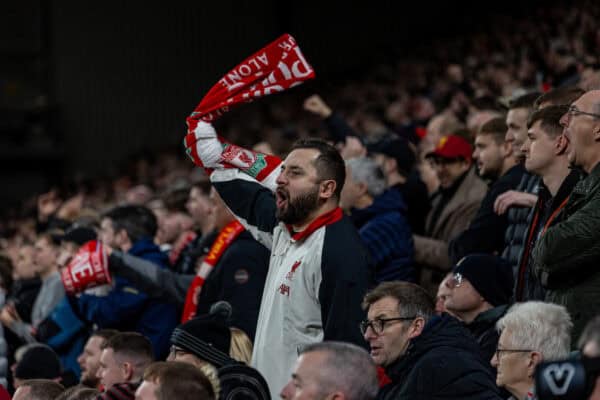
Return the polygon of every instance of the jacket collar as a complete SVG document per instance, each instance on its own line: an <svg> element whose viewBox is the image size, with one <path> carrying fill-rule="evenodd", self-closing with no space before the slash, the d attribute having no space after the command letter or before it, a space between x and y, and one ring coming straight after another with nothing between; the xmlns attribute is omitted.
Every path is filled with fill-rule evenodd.
<svg viewBox="0 0 600 400"><path fill-rule="evenodd" d="M342 219L343 215L343 211L338 206L336 208L328 212L321 215L314 220L307 228L300 232L294 232L291 225L286 225L286 227L294 241L302 240L306 238L321 227L332 224Z"/></svg>
<svg viewBox="0 0 600 400"><path fill-rule="evenodd" d="M589 175L577 183L577 184L573 190L573 193L577 195L587 196L594 187L597 186L600 179L600 163L598 163L592 170Z"/></svg>

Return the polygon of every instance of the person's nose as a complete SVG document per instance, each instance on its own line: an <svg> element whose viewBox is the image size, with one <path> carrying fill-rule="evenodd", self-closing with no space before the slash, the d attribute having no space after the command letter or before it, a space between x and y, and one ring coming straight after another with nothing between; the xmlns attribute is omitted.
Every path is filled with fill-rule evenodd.
<svg viewBox="0 0 600 400"><path fill-rule="evenodd" d="M293 385L292 381L290 380L283 388L280 393L280 397L285 400L292 399L293 397L294 392Z"/></svg>

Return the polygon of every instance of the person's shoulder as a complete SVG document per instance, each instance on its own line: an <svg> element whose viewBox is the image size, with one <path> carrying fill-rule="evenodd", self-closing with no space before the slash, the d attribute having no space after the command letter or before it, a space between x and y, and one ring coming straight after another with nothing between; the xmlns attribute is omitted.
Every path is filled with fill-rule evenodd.
<svg viewBox="0 0 600 400"><path fill-rule="evenodd" d="M135 399L135 393L139 385L140 384L134 383L117 383L112 386L107 390L99 395L96 400L118 400Z"/></svg>

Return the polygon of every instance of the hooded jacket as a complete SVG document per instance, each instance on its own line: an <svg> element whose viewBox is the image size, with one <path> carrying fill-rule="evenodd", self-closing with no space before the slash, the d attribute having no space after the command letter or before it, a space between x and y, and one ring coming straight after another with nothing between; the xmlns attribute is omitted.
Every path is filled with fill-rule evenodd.
<svg viewBox="0 0 600 400"><path fill-rule="evenodd" d="M369 251L375 266L375 278L376 282L399 280L415 282L415 274L413 263L414 249L411 229L405 217L406 206L399 191L390 189L375 198L371 205L362 209L353 209L351 217L360 234L361 238Z"/></svg>
<svg viewBox="0 0 600 400"><path fill-rule="evenodd" d="M392 382L382 388L377 398L388 400L396 399L419 400L451 399L462 400L500 400L492 374L481 356L477 342L461 323L445 313L442 317L435 317L427 323L421 335L412 340L403 356L385 369Z"/></svg>

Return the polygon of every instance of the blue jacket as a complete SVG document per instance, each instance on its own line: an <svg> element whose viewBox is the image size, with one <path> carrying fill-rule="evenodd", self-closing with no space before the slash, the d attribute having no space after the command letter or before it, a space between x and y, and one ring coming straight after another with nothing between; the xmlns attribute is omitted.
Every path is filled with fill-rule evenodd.
<svg viewBox="0 0 600 400"><path fill-rule="evenodd" d="M413 264L414 248L411 229L405 217L406 207L400 192L396 190L387 190L375 199L371 205L365 208L352 210L352 219L355 225L359 229L359 233L369 252L376 266L375 278L376 282L399 280L414 282L416 277Z"/></svg>
<svg viewBox="0 0 600 400"><path fill-rule="evenodd" d="M164 359L168 352L170 344L170 336L173 330L178 323L178 311L176 305L162 302L152 299L125 279L117 276L114 280L114 288L105 296L97 296L83 293L78 300L79 311L86 319L95 324L100 328L113 328L122 331L136 331L149 338L152 343L156 359ZM128 253L154 263L163 268L168 268L168 259L150 239L141 239L134 244Z"/></svg>

